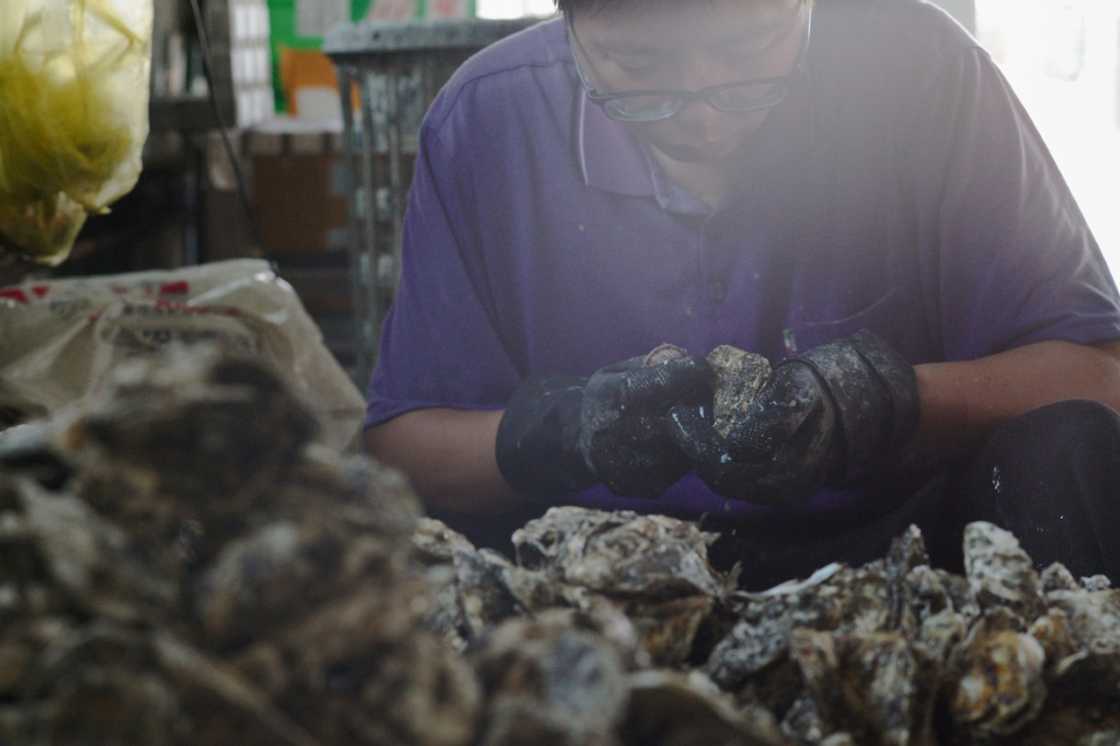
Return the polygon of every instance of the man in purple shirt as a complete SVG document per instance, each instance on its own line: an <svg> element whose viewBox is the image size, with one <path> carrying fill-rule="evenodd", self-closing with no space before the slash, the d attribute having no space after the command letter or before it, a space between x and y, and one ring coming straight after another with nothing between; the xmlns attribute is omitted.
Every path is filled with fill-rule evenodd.
<svg viewBox="0 0 1120 746"><path fill-rule="evenodd" d="M402 277L370 387L366 437L371 453L407 472L433 512L475 535L487 527L500 531L553 503L656 512L697 520L726 535L712 551L719 562L744 561L748 583L757 585L805 572L826 560L867 560L911 521L923 526L939 560L951 566L964 520L985 518L1014 529L1040 562L1063 559L1077 572L1120 572L1120 552L1101 530L1119 516L1120 426L1111 406L1120 406L1120 300L1097 246L1036 130L986 53L943 12L919 0L717 0L702 3L560 0L563 19L543 23L491 47L462 66L425 117L406 222ZM711 374L701 357L725 343L783 361L735 433L719 438L710 427ZM697 355L651 371L634 360L665 341Z"/></svg>

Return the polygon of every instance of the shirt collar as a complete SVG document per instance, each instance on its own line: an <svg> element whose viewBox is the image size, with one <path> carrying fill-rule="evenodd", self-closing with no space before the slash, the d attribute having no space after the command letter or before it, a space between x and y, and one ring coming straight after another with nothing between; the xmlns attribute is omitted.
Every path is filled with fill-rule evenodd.
<svg viewBox="0 0 1120 746"><path fill-rule="evenodd" d="M612 120L597 106L589 101L582 88L578 88L578 126L576 142L577 157L584 182L588 186L624 196L653 197L664 210L687 214L703 214L709 209L696 197L672 183L657 165L644 147L628 130L625 124Z"/></svg>
<svg viewBox="0 0 1120 746"><path fill-rule="evenodd" d="M577 156L584 182L589 186L622 195L641 197L656 196L649 159L639 143L626 128L624 124L609 119L599 107L590 102L577 82L576 94L578 98L578 125L576 141Z"/></svg>
<svg viewBox="0 0 1120 746"><path fill-rule="evenodd" d="M569 71L577 106L575 154L584 183L588 186L624 196L657 197L652 165L642 146L623 124L607 117L600 107L589 101L575 71L575 63L569 43L565 20L560 18L548 24L549 40L553 45L553 53L571 67Z"/></svg>

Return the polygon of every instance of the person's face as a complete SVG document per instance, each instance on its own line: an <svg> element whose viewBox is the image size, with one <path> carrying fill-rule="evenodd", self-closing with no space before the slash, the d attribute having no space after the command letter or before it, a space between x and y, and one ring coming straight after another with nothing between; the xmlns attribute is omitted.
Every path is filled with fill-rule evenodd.
<svg viewBox="0 0 1120 746"><path fill-rule="evenodd" d="M696 90L752 78L790 75L803 45L808 12L800 0L708 0L693 3L663 2L645 4L623 3L623 7L574 14L572 24L582 49L573 50L595 89L608 93L637 90ZM671 159L685 163L714 163L726 158L740 148L763 123L769 112L724 113L701 101L693 101L672 118L657 122L628 124L639 137Z"/></svg>

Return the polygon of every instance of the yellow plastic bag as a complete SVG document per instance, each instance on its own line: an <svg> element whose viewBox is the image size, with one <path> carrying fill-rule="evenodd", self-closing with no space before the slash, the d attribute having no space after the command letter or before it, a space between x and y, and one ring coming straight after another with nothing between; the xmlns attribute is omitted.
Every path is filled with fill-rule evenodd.
<svg viewBox="0 0 1120 746"><path fill-rule="evenodd" d="M148 131L148 104L152 0L0 0L0 249L14 250L39 263L54 265L65 259L87 215L99 213L134 187L141 170L141 153Z"/></svg>

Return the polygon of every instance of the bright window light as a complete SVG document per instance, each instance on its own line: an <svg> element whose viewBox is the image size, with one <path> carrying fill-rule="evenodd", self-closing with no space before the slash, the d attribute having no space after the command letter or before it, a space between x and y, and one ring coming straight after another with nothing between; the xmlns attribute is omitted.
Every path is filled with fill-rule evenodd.
<svg viewBox="0 0 1120 746"><path fill-rule="evenodd" d="M550 16L556 11L554 0L477 0L478 16L485 18L512 18L524 16Z"/></svg>
<svg viewBox="0 0 1120 746"><path fill-rule="evenodd" d="M978 36L1009 79L1044 138L1087 219L1116 278L1120 279L1120 86L1120 4L1115 0L977 0Z"/></svg>

